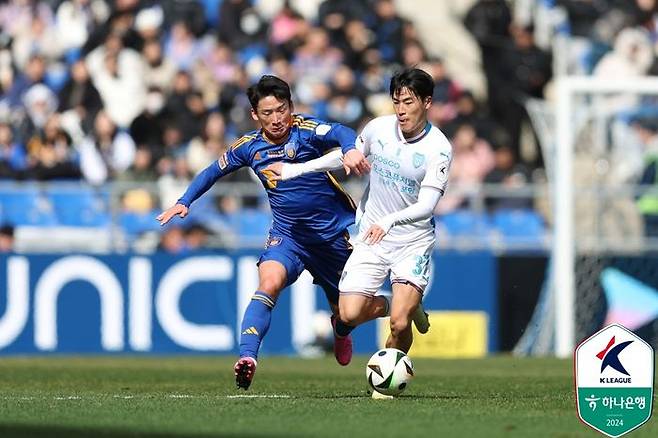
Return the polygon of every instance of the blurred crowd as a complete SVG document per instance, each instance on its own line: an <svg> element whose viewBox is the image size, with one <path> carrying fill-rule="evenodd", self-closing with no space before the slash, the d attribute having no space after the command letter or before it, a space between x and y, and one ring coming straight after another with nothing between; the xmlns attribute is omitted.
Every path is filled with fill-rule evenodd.
<svg viewBox="0 0 658 438"><path fill-rule="evenodd" d="M550 76L550 56L534 47L529 29L513 27L508 10L506 23L484 23L477 3L464 22L480 42L494 35L504 41L508 69L490 77L491 89L500 91L482 103L447 73L442 59L429 55L412 20L400 16L392 0L328 0L319 2L315 17L304 16L285 0L265 17L259 1L235 0L193 2L189 1L83 0L49 1L12 0L0 2L0 176L6 179L28 180L83 179L95 186L110 181L159 181L166 190L179 190L196 173L221 154L231 140L254 127L244 89L265 72L278 75L292 84L297 111L359 128L371 117L391 112L387 89L389 76L400 66L420 65L432 74L437 83L431 115L432 122L443 128L455 142L456 154L454 177L457 182L482 182L487 175L497 181L509 163L495 158L494 149L509 151L514 164L518 158L518 137L512 112L515 92L539 95ZM528 63L527 57L537 57L538 79L525 83L512 73L517 63ZM248 172L242 172L232 180L253 181ZM499 100L509 91L510 104Z"/></svg>
<svg viewBox="0 0 658 438"><path fill-rule="evenodd" d="M629 82L634 79L658 74L658 2L654 0L556 0L553 5L565 12L565 26L557 30L568 34L569 40L561 63L564 73L591 75L597 78ZM658 237L658 197L655 192L658 187L656 137L658 133L658 96L622 93L595 97L596 112L609 126L605 141L607 148L578 151L582 161L605 163L605 172L580 172L582 180L599 181L603 185L611 185L615 187L626 184L638 184L648 190L646 194L639 193L634 196L618 194L612 204L615 214L623 219L621 224L614 224L612 228L623 229L622 235L627 237L641 233L641 228L648 237ZM642 222L639 227L628 225L636 222ZM634 219L639 212L642 221ZM580 165L579 170L586 166Z"/></svg>
<svg viewBox="0 0 658 438"><path fill-rule="evenodd" d="M480 48L482 69L487 81L487 97L478 96L459 82L459 72L449 72L443 60L422 42L431 41L431 35L422 35L413 18L401 16L394 0L313 0L308 2L275 0L112 0L0 0L0 178L7 180L81 180L97 186L110 182L157 182L158 196L124 196L124 208L147 211L171 204L194 176L244 132L255 129L244 90L263 74L275 74L291 83L297 111L360 129L370 118L392 112L387 86L391 74L402 66L418 66L427 70L437 81L429 118L449 136L454 146L452 184L466 186L492 182L518 188L537 179L543 166L542 153L523 154L523 142L537 143L529 123L525 105L527 98L542 98L554 73L551 46L536 43L536 24L520 16L517 3L500 0L476 0L460 21ZM541 0L550 8L563 8L573 44L570 51L570 69L604 76L652 74L656 69L656 2L652 0ZM488 199L488 208L533 207L531 198ZM467 196L457 191L440 203L440 214L465 206ZM228 180L258 185L250 170L233 174ZM235 208L228 200L218 207Z"/></svg>

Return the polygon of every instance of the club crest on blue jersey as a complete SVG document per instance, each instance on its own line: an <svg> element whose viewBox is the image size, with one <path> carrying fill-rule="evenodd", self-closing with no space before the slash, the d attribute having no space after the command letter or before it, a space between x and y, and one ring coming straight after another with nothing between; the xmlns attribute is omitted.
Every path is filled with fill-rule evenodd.
<svg viewBox="0 0 658 438"><path fill-rule="evenodd" d="M289 142L291 143L287 143L284 147L285 156L292 160L293 159L294 159L297 153L297 148L295 142Z"/></svg>
<svg viewBox="0 0 658 438"><path fill-rule="evenodd" d="M266 249L267 248L280 245L282 241L282 238L277 236L273 237L268 238L266 245Z"/></svg>
<svg viewBox="0 0 658 438"><path fill-rule="evenodd" d="M418 153L414 153L413 158L413 164L415 168L417 168L421 166L425 161L425 156L422 154Z"/></svg>

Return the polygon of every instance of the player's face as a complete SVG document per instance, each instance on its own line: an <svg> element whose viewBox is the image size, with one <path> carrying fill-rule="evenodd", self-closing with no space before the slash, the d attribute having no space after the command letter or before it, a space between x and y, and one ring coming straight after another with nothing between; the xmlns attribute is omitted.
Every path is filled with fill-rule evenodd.
<svg viewBox="0 0 658 438"><path fill-rule="evenodd" d="M280 100L273 96L268 96L261 99L258 103L256 110L252 109L252 118L260 123L264 134L270 141L277 143L283 140L288 136L292 122L292 114L293 108L292 103L285 100Z"/></svg>
<svg viewBox="0 0 658 438"><path fill-rule="evenodd" d="M424 128L427 122L427 112L431 105L431 98L429 97L423 100L411 92L405 87L400 89L393 97L393 104L402 133L407 137L412 137L418 135Z"/></svg>

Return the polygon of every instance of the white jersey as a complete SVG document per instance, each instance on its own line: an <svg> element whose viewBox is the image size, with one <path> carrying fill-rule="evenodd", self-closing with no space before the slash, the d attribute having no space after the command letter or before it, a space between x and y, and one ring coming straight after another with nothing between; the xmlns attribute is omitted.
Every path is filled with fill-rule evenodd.
<svg viewBox="0 0 658 438"><path fill-rule="evenodd" d="M360 239L371 225L387 215L404 209L417 202L420 186L426 186L445 191L452 157L452 146L441 130L429 124L427 129L414 139L405 139L400 130L396 115L377 117L368 123L357 139L356 146L368 159L372 167L367 188L359 205L357 219ZM384 238L382 242L399 243L421 240L434 239L434 226L433 217L415 223L393 226Z"/></svg>

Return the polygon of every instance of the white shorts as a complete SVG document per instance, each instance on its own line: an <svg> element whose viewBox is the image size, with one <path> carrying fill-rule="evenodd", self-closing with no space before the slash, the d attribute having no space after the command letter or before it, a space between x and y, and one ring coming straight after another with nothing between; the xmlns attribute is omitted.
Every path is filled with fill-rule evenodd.
<svg viewBox="0 0 658 438"><path fill-rule="evenodd" d="M389 274L391 283L408 283L414 286L422 293L428 285L430 274L430 260L434 245L434 239L429 239L413 242L392 244L392 243L369 245L360 241L355 243L353 251L345 264L339 285L340 294L355 294L373 296L380 288Z"/></svg>

